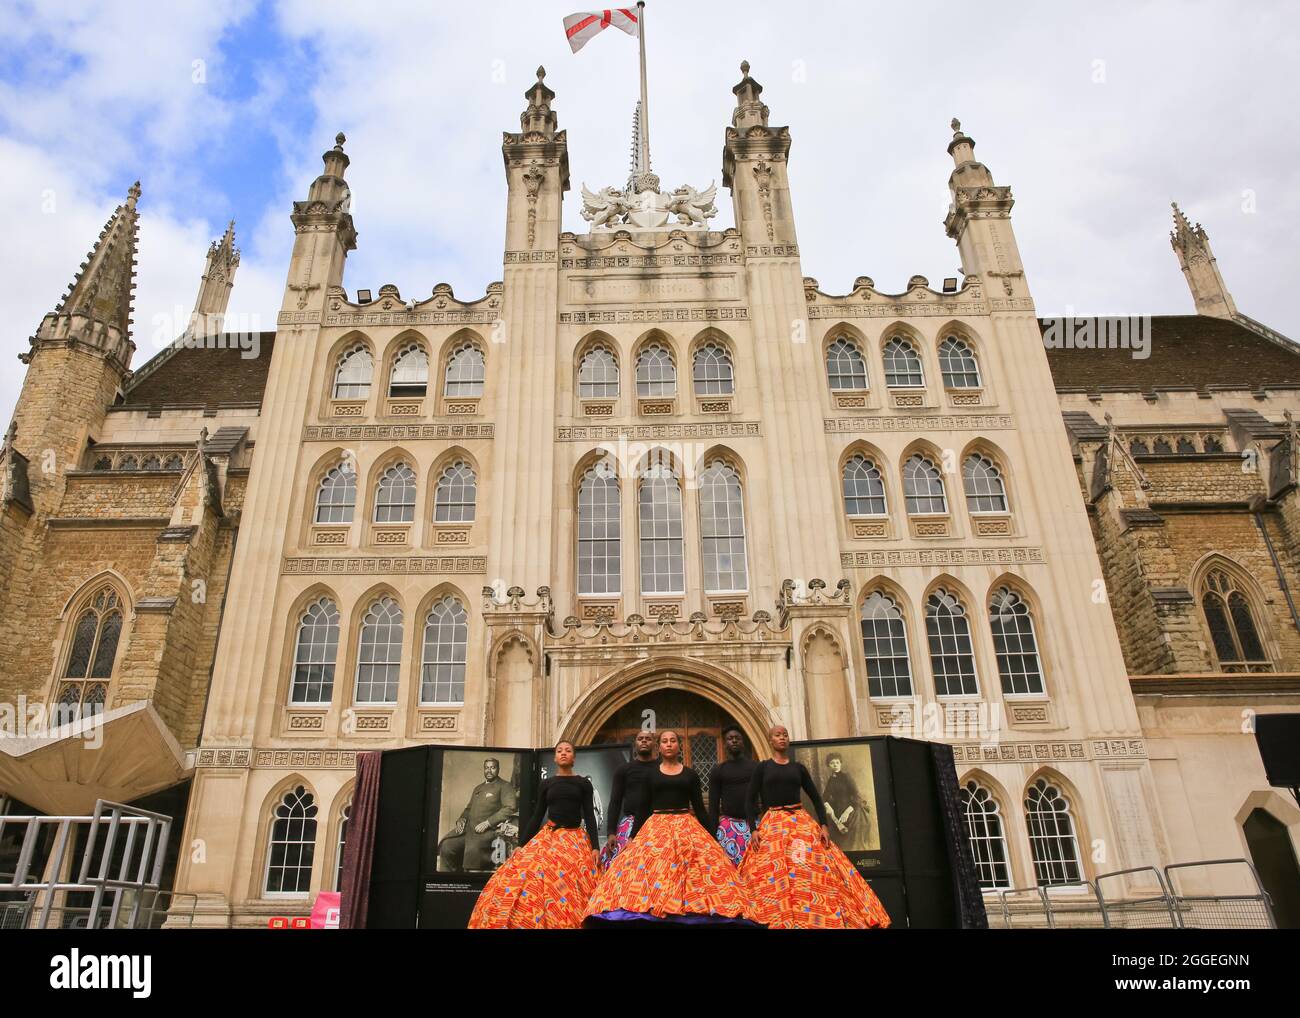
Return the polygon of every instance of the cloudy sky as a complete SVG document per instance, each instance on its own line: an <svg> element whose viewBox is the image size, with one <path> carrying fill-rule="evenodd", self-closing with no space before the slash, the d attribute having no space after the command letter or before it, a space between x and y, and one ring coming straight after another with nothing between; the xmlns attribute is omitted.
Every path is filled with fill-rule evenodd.
<svg viewBox="0 0 1300 1018"><path fill-rule="evenodd" d="M1300 311L1291 295L1300 265L1300 136L1293 117L1300 48L1292 4L1181 2L979 4L749 1L741 5L651 0L647 25L654 166L669 186L720 181L720 156L742 58L750 60L775 122L793 129L791 177L804 269L830 293L845 293L859 274L896 293L918 272L936 281L959 267L940 223L947 205L949 119L957 115L998 182L1014 187L1015 228L1039 313L1189 313L1193 307L1167 239L1171 198L1206 226L1239 309L1299 339ZM573 188L566 202L566 228L581 231L579 189L624 181L637 82L635 41L611 30L571 56L560 22L578 3L297 0L180 0L174 3L7 0L0 7L1 294L0 418L8 420L22 380L16 355L59 298L108 215L137 177L144 188L135 324L138 366L170 338L193 304L206 247L233 217L243 255L229 311L273 328L291 248L290 202L303 196L337 130L345 131L359 241L344 278L349 291L394 282L406 297L425 297L438 281L473 299L499 276L505 207L500 132L515 128L537 65L545 63L561 125L568 130ZM730 201L720 192L718 228L731 224Z"/></svg>

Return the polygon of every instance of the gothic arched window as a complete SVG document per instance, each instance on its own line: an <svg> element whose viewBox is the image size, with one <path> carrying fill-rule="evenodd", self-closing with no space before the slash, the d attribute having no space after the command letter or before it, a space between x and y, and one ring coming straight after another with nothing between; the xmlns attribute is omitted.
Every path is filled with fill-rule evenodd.
<svg viewBox="0 0 1300 1018"><path fill-rule="evenodd" d="M621 589L621 496L617 475L611 462L603 461L588 469L580 482L578 494L578 538L577 542L579 594L618 594Z"/></svg>
<svg viewBox="0 0 1300 1018"><path fill-rule="evenodd" d="M658 397L675 395L676 389L676 380L675 365L671 354L666 347L656 342L648 345L641 350L636 360L636 375L637 393L639 397Z"/></svg>
<svg viewBox="0 0 1300 1018"><path fill-rule="evenodd" d="M141 471L162 471L162 461L160 456L151 454L144 457L141 464Z"/></svg>
<svg viewBox="0 0 1300 1018"><path fill-rule="evenodd" d="M903 479L906 508L909 515L928 514L943 514L947 512L946 494L941 473L933 461L918 452L910 457L904 466Z"/></svg>
<svg viewBox="0 0 1300 1018"><path fill-rule="evenodd" d="M861 621L870 697L912 696L912 684L906 627L901 610L893 598L877 590L867 598L862 606Z"/></svg>
<svg viewBox="0 0 1300 1018"><path fill-rule="evenodd" d="M335 891L342 891L344 854L353 803L350 799L341 809L338 830L337 855L335 881Z"/></svg>
<svg viewBox="0 0 1300 1018"><path fill-rule="evenodd" d="M300 785L286 792L274 811L269 832L265 895L270 896L295 896L308 894L310 890L315 848L318 809L312 793Z"/></svg>
<svg viewBox="0 0 1300 1018"><path fill-rule="evenodd" d="M346 460L328 471L318 487L315 510L315 522L322 524L352 523L356 500L356 473L350 461Z"/></svg>
<svg viewBox="0 0 1300 1018"><path fill-rule="evenodd" d="M745 528L741 482L735 468L719 460L704 470L699 479L700 492L699 503L704 583L707 592L742 591L748 589Z"/></svg>
<svg viewBox="0 0 1300 1018"><path fill-rule="evenodd" d="M579 394L581 399L610 399L617 398L619 391L619 373L617 360L612 352L604 346L594 346L585 353L579 366Z"/></svg>
<svg viewBox="0 0 1300 1018"><path fill-rule="evenodd" d="M1216 656L1223 671L1266 670L1271 667L1247 598L1229 573L1221 569L1211 569L1201 584L1201 604L1212 639Z"/></svg>
<svg viewBox="0 0 1300 1018"><path fill-rule="evenodd" d="M838 337L827 347L826 366L829 387L833 391L845 391L864 390L868 387L867 366L861 350L856 343L845 337Z"/></svg>
<svg viewBox="0 0 1300 1018"><path fill-rule="evenodd" d="M842 487L845 512L850 516L881 516L887 513L886 495L882 474L874 461L861 454L855 454L846 461L842 475Z"/></svg>
<svg viewBox="0 0 1300 1018"><path fill-rule="evenodd" d="M990 599L989 618L1001 681L1003 694L1043 694L1044 685L1033 619L1028 605L1018 593L1005 586L998 589Z"/></svg>
<svg viewBox="0 0 1300 1018"><path fill-rule="evenodd" d="M929 596L926 606L926 624L930 658L935 681L937 695L944 696L979 694L969 619L958 597L939 587Z"/></svg>
<svg viewBox="0 0 1300 1018"><path fill-rule="evenodd" d="M483 396L485 380L485 361L483 353L477 345L471 342L461 346L449 357L446 372L444 395L450 398L476 398Z"/></svg>
<svg viewBox="0 0 1300 1018"><path fill-rule="evenodd" d="M967 837L974 859L978 881L982 890L1006 889L1011 887L1009 860L1002 819L998 803L989 790L972 779L960 788L961 802Z"/></svg>
<svg viewBox="0 0 1300 1018"><path fill-rule="evenodd" d="M640 566L642 593L647 594L680 594L684 591L682 499L680 484L671 467L661 462L647 468L641 481L639 493Z"/></svg>
<svg viewBox="0 0 1300 1018"><path fill-rule="evenodd" d="M414 471L405 463L397 463L387 469L381 477L376 492L374 522L378 524L395 523L408 523L413 521L416 498L416 477Z"/></svg>
<svg viewBox="0 0 1300 1018"><path fill-rule="evenodd" d="M428 356L422 345L413 342L401 351L394 362L391 374L389 389L389 396L393 398L422 398L427 394L428 376Z"/></svg>
<svg viewBox="0 0 1300 1018"><path fill-rule="evenodd" d="M1004 482L998 467L989 457L979 454L972 454L963 461L963 484L969 511L973 513L1005 513L1009 509Z"/></svg>
<svg viewBox="0 0 1300 1018"><path fill-rule="evenodd" d="M163 469L172 472L181 472L184 466L184 459L178 454L171 454L163 464Z"/></svg>
<svg viewBox="0 0 1300 1018"><path fill-rule="evenodd" d="M57 724L61 725L104 710L107 698L108 681L112 678L123 622L123 610L117 591L110 585L98 589L83 605L76 617L77 621L72 631L72 643L56 699Z"/></svg>
<svg viewBox="0 0 1300 1018"><path fill-rule="evenodd" d="M1150 449L1145 440L1138 438L1134 438L1130 443L1129 450L1131 456L1143 456L1150 455Z"/></svg>
<svg viewBox="0 0 1300 1018"><path fill-rule="evenodd" d="M468 636L468 614L459 600L449 596L434 603L425 619L420 697L421 704L442 704L463 703L464 697Z"/></svg>
<svg viewBox="0 0 1300 1018"><path fill-rule="evenodd" d="M435 523L469 523L475 520L477 490L475 473L470 465L463 461L456 461L445 468L437 483L435 495Z"/></svg>
<svg viewBox="0 0 1300 1018"><path fill-rule="evenodd" d="M942 341L938 351L942 376L945 387L950 389L967 388L980 388L982 384L977 361L969 344L955 336L949 336Z"/></svg>
<svg viewBox="0 0 1300 1018"><path fill-rule="evenodd" d="M334 602L328 598L322 598L307 607L299 619L296 638L290 697L290 704L316 704L329 703L332 697L339 638L339 612Z"/></svg>
<svg viewBox="0 0 1300 1018"><path fill-rule="evenodd" d="M1074 821L1069 804L1059 788L1040 777L1026 790L1025 805L1031 852L1037 885L1044 886L1077 883L1083 878Z"/></svg>
<svg viewBox="0 0 1300 1018"><path fill-rule="evenodd" d="M734 375L731 357L728 351L718 343L709 343L696 350L693 369L694 383L694 391L697 396L708 396L729 395L734 392Z"/></svg>
<svg viewBox="0 0 1300 1018"><path fill-rule="evenodd" d="M362 620L357 666L355 699L357 703L397 703L400 663L403 638L403 612L392 598L384 596L374 602Z"/></svg>
<svg viewBox="0 0 1300 1018"><path fill-rule="evenodd" d="M366 346L357 346L345 352L340 358L335 373L333 392L333 398L340 400L363 400L368 398L373 374L373 357Z"/></svg>
<svg viewBox="0 0 1300 1018"><path fill-rule="evenodd" d="M921 387L924 383L921 361L913 344L904 338L896 336L888 341L883 349L886 385L891 388L904 387Z"/></svg>

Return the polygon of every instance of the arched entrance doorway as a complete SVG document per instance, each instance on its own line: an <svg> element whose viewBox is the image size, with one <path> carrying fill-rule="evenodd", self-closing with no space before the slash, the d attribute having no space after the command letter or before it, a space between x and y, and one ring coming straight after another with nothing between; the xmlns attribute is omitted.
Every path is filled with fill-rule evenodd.
<svg viewBox="0 0 1300 1018"><path fill-rule="evenodd" d="M673 729L681 737L685 762L699 773L707 797L710 770L723 756L722 729L737 722L735 718L716 703L697 694L675 689L660 689L643 694L620 707L602 723L592 740L594 744L630 743L638 732L646 727L657 730Z"/></svg>

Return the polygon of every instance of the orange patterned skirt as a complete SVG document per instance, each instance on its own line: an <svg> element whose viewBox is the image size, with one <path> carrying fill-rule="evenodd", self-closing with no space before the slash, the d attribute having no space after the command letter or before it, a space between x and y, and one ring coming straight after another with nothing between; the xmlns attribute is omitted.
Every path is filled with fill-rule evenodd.
<svg viewBox="0 0 1300 1018"><path fill-rule="evenodd" d="M652 813L636 835L612 861L600 879L586 909L586 916L600 920L630 920L698 923L739 921L745 906L743 891L736 868L719 844L701 827L693 814Z"/></svg>
<svg viewBox="0 0 1300 1018"><path fill-rule="evenodd" d="M740 873L748 897L744 917L771 928L794 929L816 928L833 929L885 928L892 922L874 892L838 846L823 842L820 826L802 807L790 809L770 809L763 818L745 856Z"/></svg>
<svg viewBox="0 0 1300 1018"><path fill-rule="evenodd" d="M469 922L469 929L576 929L581 926L584 909L596 884L596 870L592 861L593 850L586 834L580 829L564 829L549 822L525 845L519 849L493 874L478 899Z"/></svg>

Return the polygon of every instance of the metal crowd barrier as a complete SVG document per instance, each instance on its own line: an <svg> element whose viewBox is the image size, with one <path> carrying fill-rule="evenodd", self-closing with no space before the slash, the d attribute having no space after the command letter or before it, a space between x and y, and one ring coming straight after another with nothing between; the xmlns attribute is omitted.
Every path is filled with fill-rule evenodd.
<svg viewBox="0 0 1300 1018"><path fill-rule="evenodd" d="M1139 867L1098 875L1095 880L1068 884L1006 889L996 892L996 905L986 896L991 928L1221 929L1276 928L1271 901L1251 863L1243 858L1170 864L1161 871L1154 867ZM1243 883L1249 883L1254 893L1223 893L1195 892L1181 889L1177 878L1194 869L1205 870L1212 867L1236 867ZM1131 878L1141 873L1149 876L1150 880L1137 882L1143 889L1130 893Z"/></svg>
<svg viewBox="0 0 1300 1018"><path fill-rule="evenodd" d="M161 895L160 880L173 820L168 816L100 799L92 816L0 816L0 836L16 827L24 832L13 874L0 875L0 924L12 928L141 928L153 926ZM41 847L52 831L53 846L47 857Z"/></svg>

